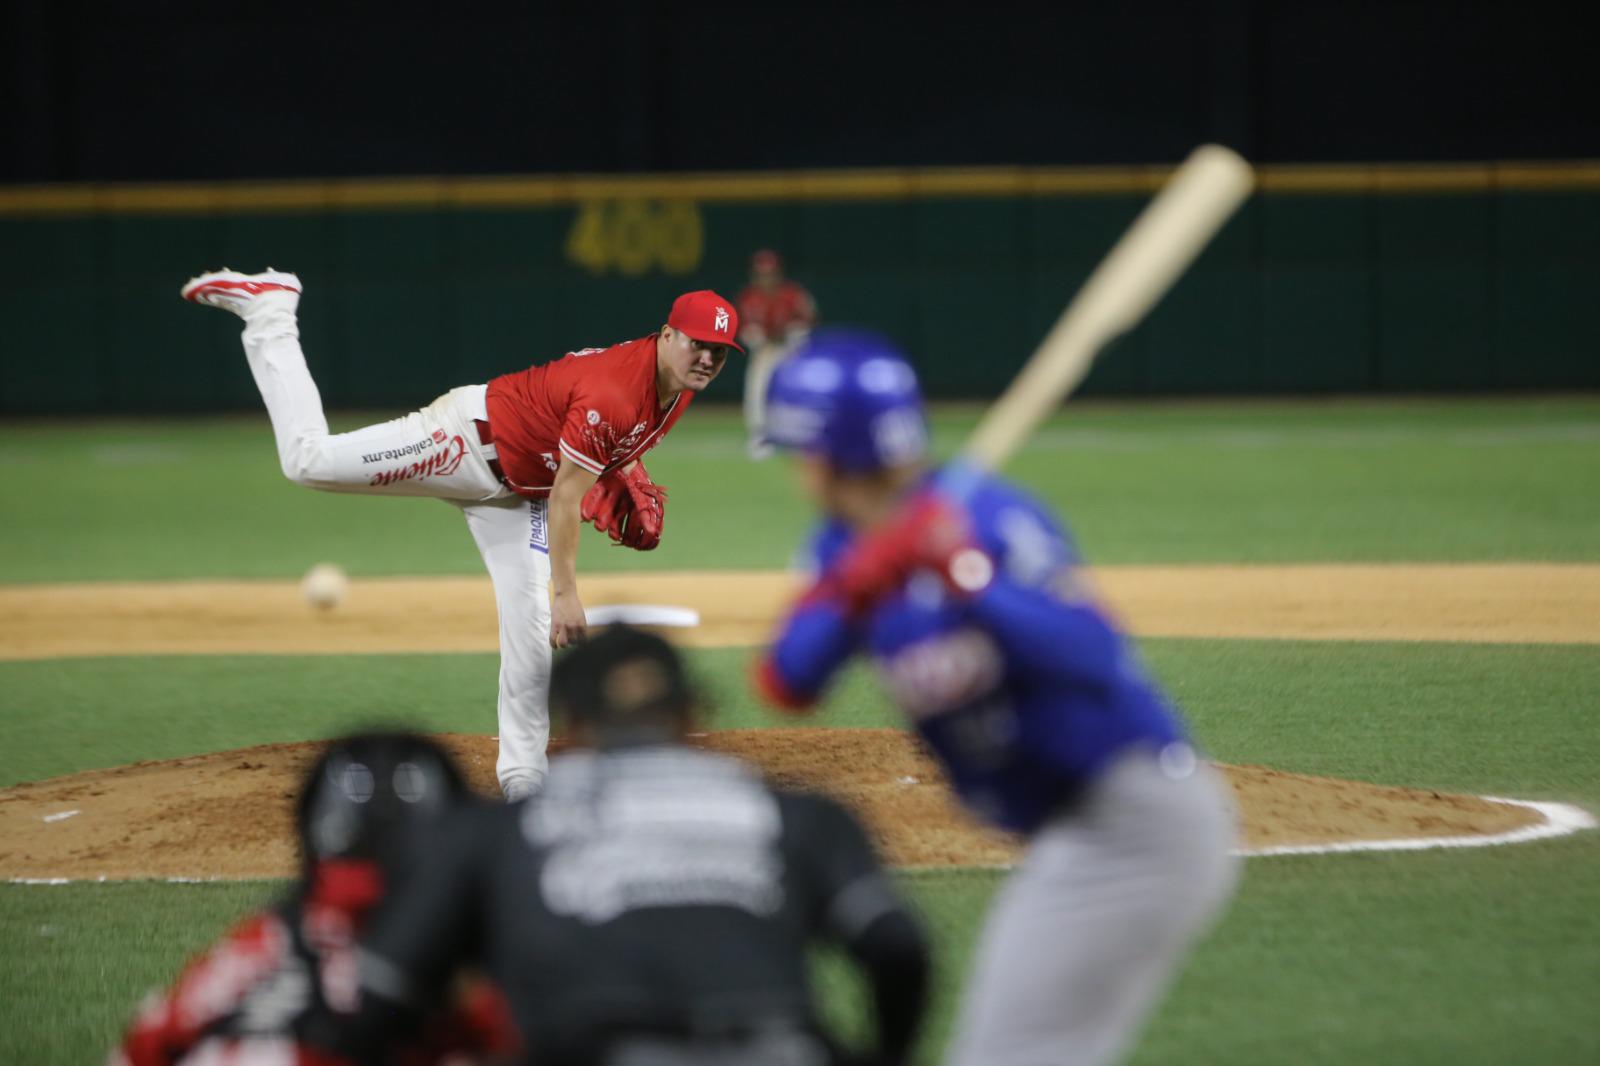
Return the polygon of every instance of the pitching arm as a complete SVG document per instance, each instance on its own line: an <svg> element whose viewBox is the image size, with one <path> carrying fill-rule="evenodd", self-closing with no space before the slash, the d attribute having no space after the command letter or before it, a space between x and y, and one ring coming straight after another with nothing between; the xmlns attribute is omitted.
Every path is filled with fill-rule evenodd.
<svg viewBox="0 0 1600 1066"><path fill-rule="evenodd" d="M577 592L576 565L583 499L596 482L597 476L570 459L562 458L549 498L549 538L552 602L550 641L552 647L559 648L584 640L586 634L586 616Z"/></svg>

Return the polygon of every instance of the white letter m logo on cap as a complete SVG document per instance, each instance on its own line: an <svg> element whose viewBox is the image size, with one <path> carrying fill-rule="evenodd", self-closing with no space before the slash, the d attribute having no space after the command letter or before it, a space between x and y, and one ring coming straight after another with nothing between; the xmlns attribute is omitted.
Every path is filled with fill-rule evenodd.
<svg viewBox="0 0 1600 1066"><path fill-rule="evenodd" d="M718 332L728 332L729 328L729 312L725 307L718 306L715 311L714 324L714 330Z"/></svg>

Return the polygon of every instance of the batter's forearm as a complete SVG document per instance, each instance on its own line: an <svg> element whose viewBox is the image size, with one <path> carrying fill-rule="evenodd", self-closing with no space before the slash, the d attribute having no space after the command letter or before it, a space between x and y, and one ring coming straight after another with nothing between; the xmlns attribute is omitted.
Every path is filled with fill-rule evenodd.
<svg viewBox="0 0 1600 1066"><path fill-rule="evenodd" d="M791 612L768 652L764 670L768 683L764 691L769 698L783 706L798 709L816 700L835 674L849 659L855 648L856 635L840 607L813 594L804 598Z"/></svg>

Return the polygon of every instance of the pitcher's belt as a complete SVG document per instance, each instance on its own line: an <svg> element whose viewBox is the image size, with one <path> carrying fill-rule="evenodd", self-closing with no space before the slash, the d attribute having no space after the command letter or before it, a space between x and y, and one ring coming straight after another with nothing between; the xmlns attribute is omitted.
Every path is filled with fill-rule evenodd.
<svg viewBox="0 0 1600 1066"><path fill-rule="evenodd" d="M489 422L485 420L473 419L476 428L479 441L483 448L488 468L495 477L508 487L515 489L516 487L506 476L499 460L494 445L494 441Z"/></svg>

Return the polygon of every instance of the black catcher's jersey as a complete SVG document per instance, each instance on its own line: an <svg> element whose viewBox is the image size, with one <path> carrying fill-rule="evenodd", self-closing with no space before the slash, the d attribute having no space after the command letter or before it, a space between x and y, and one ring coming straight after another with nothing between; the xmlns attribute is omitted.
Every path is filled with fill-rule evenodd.
<svg viewBox="0 0 1600 1066"><path fill-rule="evenodd" d="M503 989L534 1061L588 1045L600 1030L731 1037L767 1026L811 1025L813 1018L806 974L806 942L823 936L849 944L902 905L857 822L836 803L818 796L774 790L745 765L727 757L678 746L654 746L602 753L572 753L554 759L543 794L526 804L469 810L441 827L436 861L377 915L363 952L363 983L381 997L416 1002L438 989L456 963L474 960Z"/></svg>

